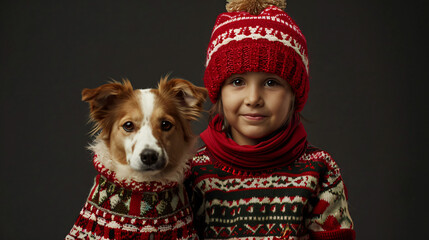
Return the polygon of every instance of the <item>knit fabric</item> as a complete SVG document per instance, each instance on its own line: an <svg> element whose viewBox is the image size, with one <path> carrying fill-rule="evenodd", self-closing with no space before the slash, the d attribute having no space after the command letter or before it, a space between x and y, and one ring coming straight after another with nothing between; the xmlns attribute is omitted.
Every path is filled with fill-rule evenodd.
<svg viewBox="0 0 429 240"><path fill-rule="evenodd" d="M94 164L97 170L100 174L96 176L94 183L87 200L76 221L70 232L65 239L69 240L76 239L99 239L103 240L112 239L198 239L192 225L192 213L187 195L183 185L175 183L165 184L153 182L147 183L143 183L131 181L121 181L115 178L115 173L105 168L94 156Z"/></svg>
<svg viewBox="0 0 429 240"><path fill-rule="evenodd" d="M192 161L192 174L188 183L192 190L192 202L194 211L195 225L200 236L206 239L325 239L355 239L353 223L348 210L345 188L338 166L328 153L311 146L309 146L300 158L288 166L261 172L248 172L221 165L213 156L207 148L202 148Z"/></svg>
<svg viewBox="0 0 429 240"><path fill-rule="evenodd" d="M270 138L255 145L239 145L224 132L222 130L224 120L217 114L210 123L208 128L200 134L201 139L204 141L207 147L218 161L224 165L231 166L238 169L253 170L257 171L289 165L293 161L301 156L305 150L307 145L307 135L303 125L300 120L298 114L292 114L290 123L286 126L279 129L276 134Z"/></svg>
<svg viewBox="0 0 429 240"><path fill-rule="evenodd" d="M219 15L216 21L207 51L206 66L204 77L205 86L208 90L211 101L215 103L219 96L219 92L225 80L233 74L239 74L247 72L263 72L275 74L284 79L290 84L295 94L295 110L298 112L302 110L308 97L309 83L308 79L309 73L309 66L306 42L305 38L296 24L284 11L274 6L270 6L264 10L258 15L252 15L246 12L240 12L224 13Z"/></svg>

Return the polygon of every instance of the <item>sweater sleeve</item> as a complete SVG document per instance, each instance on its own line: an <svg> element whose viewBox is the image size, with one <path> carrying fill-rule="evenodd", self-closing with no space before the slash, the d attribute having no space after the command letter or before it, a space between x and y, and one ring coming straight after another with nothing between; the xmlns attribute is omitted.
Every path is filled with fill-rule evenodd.
<svg viewBox="0 0 429 240"><path fill-rule="evenodd" d="M331 156L324 151L324 161L327 167L325 173L320 178L320 182L315 196L310 200L309 215L305 223L311 235L311 239L320 240L332 239L333 240L355 240L355 233L353 223L348 209L346 189L340 173L340 169L334 160L332 160Z"/></svg>
<svg viewBox="0 0 429 240"><path fill-rule="evenodd" d="M184 183L187 190L188 195L193 213L193 223L194 227L197 232L198 236L202 237L204 236L205 224L203 204L203 196L199 189L195 187L195 177L196 179L194 168L193 159L191 159L191 163L190 174L187 175Z"/></svg>

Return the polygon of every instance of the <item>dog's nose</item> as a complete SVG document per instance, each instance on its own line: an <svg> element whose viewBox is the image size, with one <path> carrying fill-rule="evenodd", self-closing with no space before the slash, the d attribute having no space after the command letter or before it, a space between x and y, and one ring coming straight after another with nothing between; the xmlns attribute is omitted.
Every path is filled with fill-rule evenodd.
<svg viewBox="0 0 429 240"><path fill-rule="evenodd" d="M157 161L158 157L158 153L156 151L148 149L146 149L140 154L141 160L142 162L147 165L151 165L155 163Z"/></svg>

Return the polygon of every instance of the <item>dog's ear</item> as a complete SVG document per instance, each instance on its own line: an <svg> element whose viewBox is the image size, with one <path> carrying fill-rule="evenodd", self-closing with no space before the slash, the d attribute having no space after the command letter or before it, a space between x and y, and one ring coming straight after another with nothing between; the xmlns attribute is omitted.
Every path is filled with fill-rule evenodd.
<svg viewBox="0 0 429 240"><path fill-rule="evenodd" d="M122 83L114 81L110 83L103 85L93 89L86 88L82 90L82 101L88 102L90 107L90 120L96 124L92 132L94 133L102 128L106 127L106 118L108 117L109 111L115 106L115 102L125 97L129 96L133 93L133 89L131 84L128 79L124 79Z"/></svg>
<svg viewBox="0 0 429 240"><path fill-rule="evenodd" d="M177 78L169 80L167 78L163 78L160 82L158 88L160 92L166 92L172 95L178 102L179 111L180 111L185 115L187 120L196 120L200 115L203 110L203 104L206 99L208 94L207 89L202 87L198 87L186 80Z"/></svg>

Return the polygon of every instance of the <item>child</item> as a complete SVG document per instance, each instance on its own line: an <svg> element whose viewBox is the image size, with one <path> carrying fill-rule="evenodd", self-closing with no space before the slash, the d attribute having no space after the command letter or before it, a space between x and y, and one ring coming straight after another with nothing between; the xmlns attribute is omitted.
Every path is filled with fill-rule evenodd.
<svg viewBox="0 0 429 240"><path fill-rule="evenodd" d="M228 13L219 14L215 24L208 49L204 81L211 100L215 104L213 108L218 114L212 118L208 127L200 136L205 144L192 160L192 175L188 180L192 189L195 224L201 238L208 239L355 239L355 234L347 203L347 195L338 166L328 153L308 144L305 130L298 115L305 105L309 88L308 65L306 41L297 25L282 9L286 5L284 1L268 0L235 0L227 4Z"/></svg>

